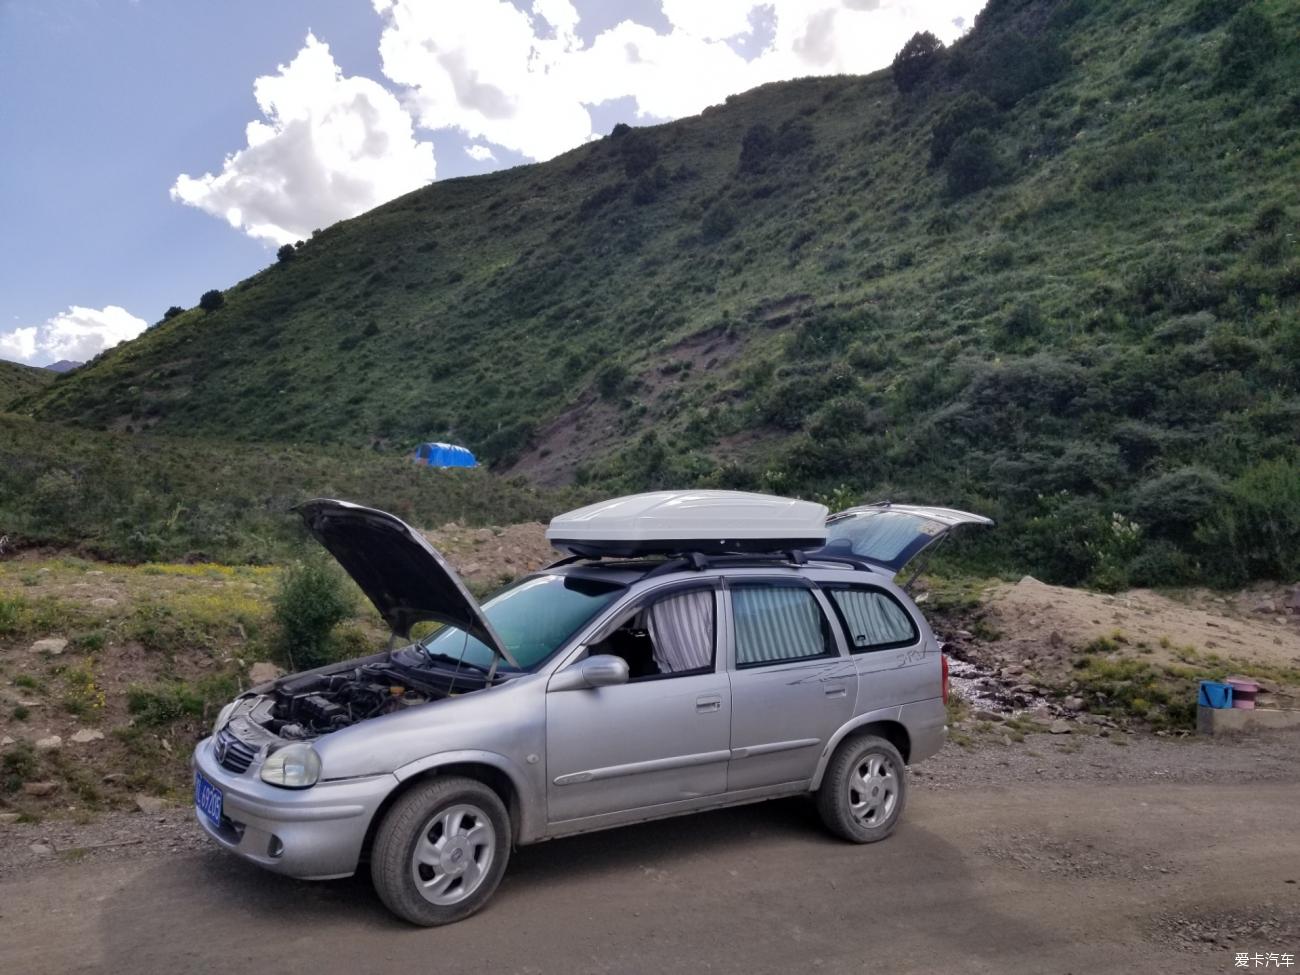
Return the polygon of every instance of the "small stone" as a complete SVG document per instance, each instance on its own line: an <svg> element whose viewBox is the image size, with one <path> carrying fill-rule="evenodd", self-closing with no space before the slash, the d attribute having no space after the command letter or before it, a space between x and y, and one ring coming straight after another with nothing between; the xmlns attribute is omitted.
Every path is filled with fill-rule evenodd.
<svg viewBox="0 0 1300 975"><path fill-rule="evenodd" d="M1254 606L1254 612L1263 614L1274 615L1278 612L1277 603L1272 599L1263 599Z"/></svg>
<svg viewBox="0 0 1300 975"><path fill-rule="evenodd" d="M16 743L16 739L6 734L3 738L0 738L0 747L6 747Z"/></svg>
<svg viewBox="0 0 1300 975"><path fill-rule="evenodd" d="M127 777L126 773L115 772L106 774L103 776L101 781L106 784L117 784L125 781Z"/></svg>
<svg viewBox="0 0 1300 975"><path fill-rule="evenodd" d="M1054 630L1048 635L1048 642L1051 647L1059 647L1065 642L1062 636L1058 631Z"/></svg>
<svg viewBox="0 0 1300 975"><path fill-rule="evenodd" d="M103 732L96 729L81 729L72 735L70 739L73 743L84 744L103 739L104 735Z"/></svg>
<svg viewBox="0 0 1300 975"><path fill-rule="evenodd" d="M54 852L52 847L46 844L40 843L34 843L29 845L29 848L31 852L42 855L47 855Z"/></svg>
<svg viewBox="0 0 1300 975"><path fill-rule="evenodd" d="M1081 697L1075 696L1068 696L1063 701L1063 706L1069 710L1078 711L1084 708L1084 701Z"/></svg>
<svg viewBox="0 0 1300 975"><path fill-rule="evenodd" d="M973 715L975 719L980 721L999 722L1003 721L1004 717L1001 714L983 709L974 711Z"/></svg>
<svg viewBox="0 0 1300 975"><path fill-rule="evenodd" d="M118 601L111 597L96 597L91 600L91 605L98 608L111 608L118 605Z"/></svg>
<svg viewBox="0 0 1300 975"><path fill-rule="evenodd" d="M68 640L61 638L47 638L35 642L30 646L30 651L34 653L48 653L54 655L62 654L68 645Z"/></svg>
<svg viewBox="0 0 1300 975"><path fill-rule="evenodd" d="M12 825L17 823L21 815L17 813L0 813L0 825Z"/></svg>
<svg viewBox="0 0 1300 975"><path fill-rule="evenodd" d="M137 794L134 798L135 805L139 811L148 815L155 815L161 812L166 808L166 804L164 800L160 798L143 794Z"/></svg>
<svg viewBox="0 0 1300 975"><path fill-rule="evenodd" d="M61 737L57 735L51 735L46 737L38 739L34 742L34 747L39 751L51 751L56 750L62 747L63 741Z"/></svg>
<svg viewBox="0 0 1300 975"><path fill-rule="evenodd" d="M284 674L284 670L270 661L254 662L250 667L249 676L250 683L255 686L275 680Z"/></svg>
<svg viewBox="0 0 1300 975"><path fill-rule="evenodd" d="M1061 719L1052 722L1048 729L1050 733L1055 735L1066 734L1070 734L1072 730L1070 723Z"/></svg>
<svg viewBox="0 0 1300 975"><path fill-rule="evenodd" d="M37 797L43 797L48 796L55 792L58 786L56 782L28 782L23 784L23 791L25 794Z"/></svg>

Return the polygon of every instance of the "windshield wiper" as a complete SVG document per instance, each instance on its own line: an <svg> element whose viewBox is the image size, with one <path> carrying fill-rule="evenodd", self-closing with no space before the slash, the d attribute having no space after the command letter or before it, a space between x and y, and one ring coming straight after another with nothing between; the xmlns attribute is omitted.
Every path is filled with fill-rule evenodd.
<svg viewBox="0 0 1300 975"><path fill-rule="evenodd" d="M440 661L452 664L458 668L463 667L469 667L485 674L490 672L488 668L478 664L440 652L435 652L421 644L420 649L430 662Z"/></svg>

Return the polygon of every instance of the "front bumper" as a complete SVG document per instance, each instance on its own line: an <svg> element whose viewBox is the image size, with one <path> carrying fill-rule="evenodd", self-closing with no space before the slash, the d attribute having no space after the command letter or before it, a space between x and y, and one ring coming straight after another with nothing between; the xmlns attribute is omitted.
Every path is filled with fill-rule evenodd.
<svg viewBox="0 0 1300 975"><path fill-rule="evenodd" d="M287 790L266 784L256 777L260 766L256 764L243 774L229 772L217 763L210 737L197 744L192 762L207 780L223 792L222 819L218 826L196 809L196 817L204 829L219 845L267 869L301 879L330 879L354 874L369 825L381 803L398 783L396 776L386 774L322 783L305 790Z"/></svg>

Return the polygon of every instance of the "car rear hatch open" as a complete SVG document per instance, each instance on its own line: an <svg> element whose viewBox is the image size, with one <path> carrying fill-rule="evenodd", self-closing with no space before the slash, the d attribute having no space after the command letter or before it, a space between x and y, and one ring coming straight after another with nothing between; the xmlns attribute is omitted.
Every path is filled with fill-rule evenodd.
<svg viewBox="0 0 1300 975"><path fill-rule="evenodd" d="M954 509L883 502L851 508L832 515L827 519L828 542L823 548L808 553L810 557L839 557L865 561L896 575L913 559L945 538L956 527L967 524L992 526L995 522L986 517Z"/></svg>
<svg viewBox="0 0 1300 975"><path fill-rule="evenodd" d="M455 572L419 532L392 514L337 500L317 499L296 507L311 534L329 551L371 601L396 636L409 637L413 624L423 621L434 621L454 626L481 641L509 666L517 665L477 603Z"/></svg>

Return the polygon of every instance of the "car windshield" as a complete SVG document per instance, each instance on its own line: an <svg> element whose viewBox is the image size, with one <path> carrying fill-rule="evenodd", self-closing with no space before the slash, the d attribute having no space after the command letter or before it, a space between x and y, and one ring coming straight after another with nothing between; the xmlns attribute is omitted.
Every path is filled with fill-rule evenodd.
<svg viewBox="0 0 1300 975"><path fill-rule="evenodd" d="M503 590L483 604L483 612L507 649L523 670L532 670L547 660L582 626L626 589L624 585L603 581L559 575L541 575L529 577ZM449 658L485 670L490 669L494 655L487 645L458 628L448 626L441 628L422 640L420 645L428 656Z"/></svg>

